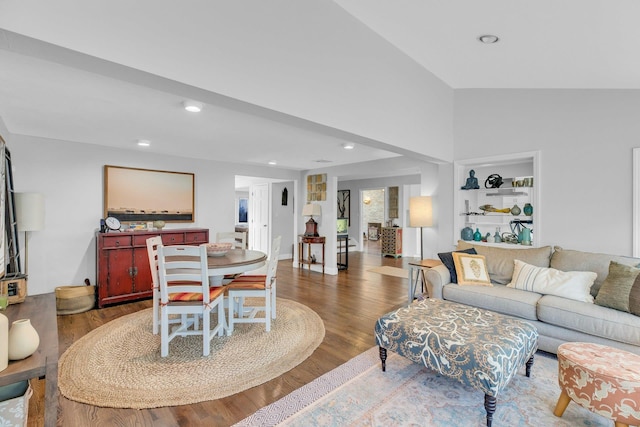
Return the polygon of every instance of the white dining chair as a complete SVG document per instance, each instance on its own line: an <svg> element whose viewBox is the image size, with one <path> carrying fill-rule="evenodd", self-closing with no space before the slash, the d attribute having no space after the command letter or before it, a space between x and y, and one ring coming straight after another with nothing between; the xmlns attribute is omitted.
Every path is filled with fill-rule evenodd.
<svg viewBox="0 0 640 427"><path fill-rule="evenodd" d="M271 328L271 321L276 318L276 277L279 253L281 242L281 236L277 236L273 241L267 265L267 272L263 275L259 275L243 274L232 281L226 286L228 297L228 314L229 318L228 323L227 334L231 336L235 323L265 323L266 332L269 332ZM256 305L245 306L246 297L264 298L264 305L254 306ZM257 317L260 312L264 313L264 317Z"/></svg>
<svg viewBox="0 0 640 427"><path fill-rule="evenodd" d="M206 244L198 246L180 245L158 247L158 273L160 285L160 317L161 357L166 357L169 352L169 342L177 336L196 335L201 335L203 340L203 356L208 356L210 352L210 341L215 335L222 336L225 328L224 295L225 288L209 286ZM179 314L181 320L179 324L170 331L170 320L169 315ZM215 308L217 312L217 324L211 329L211 313ZM202 322L201 328L198 320L201 315Z"/></svg>
<svg viewBox="0 0 640 427"><path fill-rule="evenodd" d="M226 243L226 242L234 244L234 248L241 249L247 249L246 242L246 232L217 232L216 235L216 242L219 243Z"/></svg>
<svg viewBox="0 0 640 427"><path fill-rule="evenodd" d="M160 287L158 274L157 251L158 246L162 246L162 241L161 236L155 236L147 239L146 241L149 264L151 272L153 295L152 305L153 323L152 330L154 335L158 334L160 320L159 315Z"/></svg>

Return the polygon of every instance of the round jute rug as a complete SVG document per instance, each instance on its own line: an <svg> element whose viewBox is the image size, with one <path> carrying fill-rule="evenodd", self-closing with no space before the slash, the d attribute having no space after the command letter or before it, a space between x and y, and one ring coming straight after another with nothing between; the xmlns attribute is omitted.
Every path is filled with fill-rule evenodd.
<svg viewBox="0 0 640 427"><path fill-rule="evenodd" d="M277 318L272 322L271 331L267 333L264 324L235 324L233 335L213 338L209 357L202 357L202 338L197 336L177 337L170 342L169 356L160 358L160 336L152 334L152 311L148 309L118 318L92 331L73 344L59 359L59 387L61 394L71 400L103 407L140 409L189 404L225 397L266 382L288 371L306 359L322 342L325 332L323 321L312 309L293 301L277 298Z"/></svg>

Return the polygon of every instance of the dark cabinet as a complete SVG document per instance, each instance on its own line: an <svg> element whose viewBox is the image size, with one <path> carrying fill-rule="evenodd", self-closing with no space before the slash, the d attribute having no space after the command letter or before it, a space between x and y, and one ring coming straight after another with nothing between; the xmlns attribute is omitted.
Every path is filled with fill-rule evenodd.
<svg viewBox="0 0 640 427"><path fill-rule="evenodd" d="M97 259L97 283L98 307L121 302L151 297L153 289L146 245L146 240L150 237L160 235L165 245L189 244L196 245L209 242L209 229L174 229L163 231L144 231L113 233L97 233L96 237Z"/></svg>

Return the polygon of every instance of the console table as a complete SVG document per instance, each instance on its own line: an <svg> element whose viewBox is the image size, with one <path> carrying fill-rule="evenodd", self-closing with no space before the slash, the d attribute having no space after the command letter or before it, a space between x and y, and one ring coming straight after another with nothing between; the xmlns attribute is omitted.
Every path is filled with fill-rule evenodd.
<svg viewBox="0 0 640 427"><path fill-rule="evenodd" d="M337 234L338 254L338 260L337 264L338 270L348 270L349 242L349 234ZM344 255L344 262L343 259L343 253ZM344 247L344 253L342 250Z"/></svg>
<svg viewBox="0 0 640 427"><path fill-rule="evenodd" d="M309 265L309 270L311 270L311 264L322 264L322 272L324 275L325 263L325 244L326 238L322 236L308 236L300 235L298 245L298 260L299 268L303 268L303 264ZM316 262L314 263L311 259L311 244L322 244L322 263ZM307 259L304 258L304 245L307 245Z"/></svg>
<svg viewBox="0 0 640 427"><path fill-rule="evenodd" d="M40 345L34 354L22 360L10 361L8 367L0 373L0 386L36 378L45 379L44 426L56 426L58 409L58 338L55 293L49 293L40 295L28 296L23 303L9 305L3 313L8 317L9 325L14 321L20 319L30 319L31 323L38 333L40 338Z"/></svg>

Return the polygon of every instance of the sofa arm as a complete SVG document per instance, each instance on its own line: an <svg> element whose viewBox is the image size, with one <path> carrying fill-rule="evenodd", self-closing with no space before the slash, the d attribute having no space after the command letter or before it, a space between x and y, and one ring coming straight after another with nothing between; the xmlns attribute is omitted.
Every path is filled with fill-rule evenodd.
<svg viewBox="0 0 640 427"><path fill-rule="evenodd" d="M444 285L450 283L451 278L450 273L446 266L442 265L439 265L435 267L425 270L425 276L427 283L427 287L429 292L429 296L432 298L442 299L442 292Z"/></svg>

